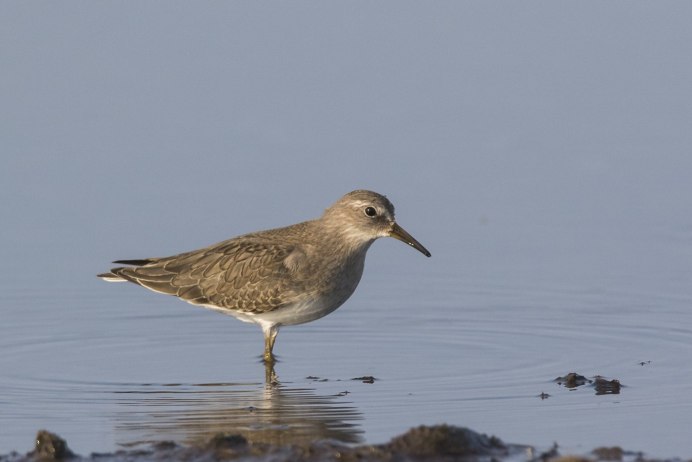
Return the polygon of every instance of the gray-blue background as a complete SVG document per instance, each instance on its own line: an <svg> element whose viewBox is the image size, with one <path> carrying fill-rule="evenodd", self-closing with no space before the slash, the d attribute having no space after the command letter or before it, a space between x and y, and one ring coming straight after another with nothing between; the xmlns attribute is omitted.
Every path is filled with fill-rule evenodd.
<svg viewBox="0 0 692 462"><path fill-rule="evenodd" d="M47 309L38 302L25 322L12 298L83 285L112 297L116 288L98 285L93 275L108 268L110 259L166 255L202 246L245 232L311 219L348 190L368 187L388 195L396 205L400 223L433 252L430 261L390 240L371 250L363 291L395 279L413 289L416 304L440 295L433 279L476 277L491 285L520 284L547 291L566 286L598 292L652 286L647 293L672 294L689 307L692 246L692 5L688 2L405 2L75 2L3 1L0 5L0 257L4 293L1 317L38 325ZM461 311L470 304L462 293L455 301Z"/></svg>
<svg viewBox="0 0 692 462"><path fill-rule="evenodd" d="M64 246L64 252L109 256L130 252L171 251L181 245L195 246L241 232L312 217L342 194L359 186L375 189L393 197L403 224L410 224L441 257L465 241L465 226L481 217L512 222L586 221L626 227L653 219L689 222L692 106L691 7L685 2L390 2L5 2L1 5L2 171L4 252L24 252Z"/></svg>

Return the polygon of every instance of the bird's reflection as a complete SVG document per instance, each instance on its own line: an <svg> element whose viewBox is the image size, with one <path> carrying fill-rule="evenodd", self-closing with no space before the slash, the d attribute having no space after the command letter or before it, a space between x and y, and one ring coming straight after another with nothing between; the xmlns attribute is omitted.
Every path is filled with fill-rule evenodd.
<svg viewBox="0 0 692 462"><path fill-rule="evenodd" d="M161 441L170 440L186 444L201 444L218 433L241 434L249 441L276 444L292 444L303 445L319 439L328 439L349 443L361 442L362 431L359 427L362 414L347 402L345 397L332 395L320 396L313 389L292 387L279 382L272 366L265 369L265 383L152 384L144 384L116 392L120 411L116 416L116 425L117 440L120 445L129 447Z"/></svg>

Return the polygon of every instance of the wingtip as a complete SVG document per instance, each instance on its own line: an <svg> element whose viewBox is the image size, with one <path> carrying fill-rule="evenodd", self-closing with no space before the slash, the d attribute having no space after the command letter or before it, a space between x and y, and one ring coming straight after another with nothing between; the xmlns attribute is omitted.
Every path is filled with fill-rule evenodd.
<svg viewBox="0 0 692 462"><path fill-rule="evenodd" d="M117 264L121 264L135 266L143 266L147 264L151 263L155 260L151 259L131 259L127 260L117 260L112 262L112 263Z"/></svg>

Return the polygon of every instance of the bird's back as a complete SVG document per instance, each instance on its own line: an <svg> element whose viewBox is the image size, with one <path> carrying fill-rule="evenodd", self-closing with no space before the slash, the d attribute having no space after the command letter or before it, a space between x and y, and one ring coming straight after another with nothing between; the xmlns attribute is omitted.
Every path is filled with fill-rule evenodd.
<svg viewBox="0 0 692 462"><path fill-rule="evenodd" d="M110 280L120 279L135 283L154 291L178 297L193 304L207 305L250 313L257 313L274 309L292 301L304 290L304 283L286 263L292 262L291 255L301 251L299 242L294 239L307 224L303 223L289 227L244 235L201 249L168 257L137 260L122 260L114 262L133 266L117 267L99 277ZM284 237L279 242L277 235Z"/></svg>
<svg viewBox="0 0 692 462"><path fill-rule="evenodd" d="M110 280L126 280L160 293L176 296L190 303L228 310L232 312L256 315L276 310L282 307L319 298L322 293L332 293L337 307L350 296L358 283L363 267L364 251L351 262L339 255L338 249L330 249L330 238L319 234L319 226L314 220L286 227L247 234L215 244L205 248L168 257L136 260L121 260L114 262L129 265L113 268L110 272L98 276Z"/></svg>

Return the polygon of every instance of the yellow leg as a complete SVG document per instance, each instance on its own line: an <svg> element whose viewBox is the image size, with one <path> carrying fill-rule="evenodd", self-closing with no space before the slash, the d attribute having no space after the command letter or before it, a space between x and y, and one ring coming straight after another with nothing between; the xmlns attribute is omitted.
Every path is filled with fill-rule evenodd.
<svg viewBox="0 0 692 462"><path fill-rule="evenodd" d="M265 345L264 348L264 353L263 357L265 364L269 364L273 365L275 362L275 357L273 354L273 349L274 345L279 329L279 325L270 325L268 326L263 326L264 340Z"/></svg>
<svg viewBox="0 0 692 462"><path fill-rule="evenodd" d="M265 362L265 384L271 387L275 387L275 386L279 385L278 378L274 368L274 363Z"/></svg>

